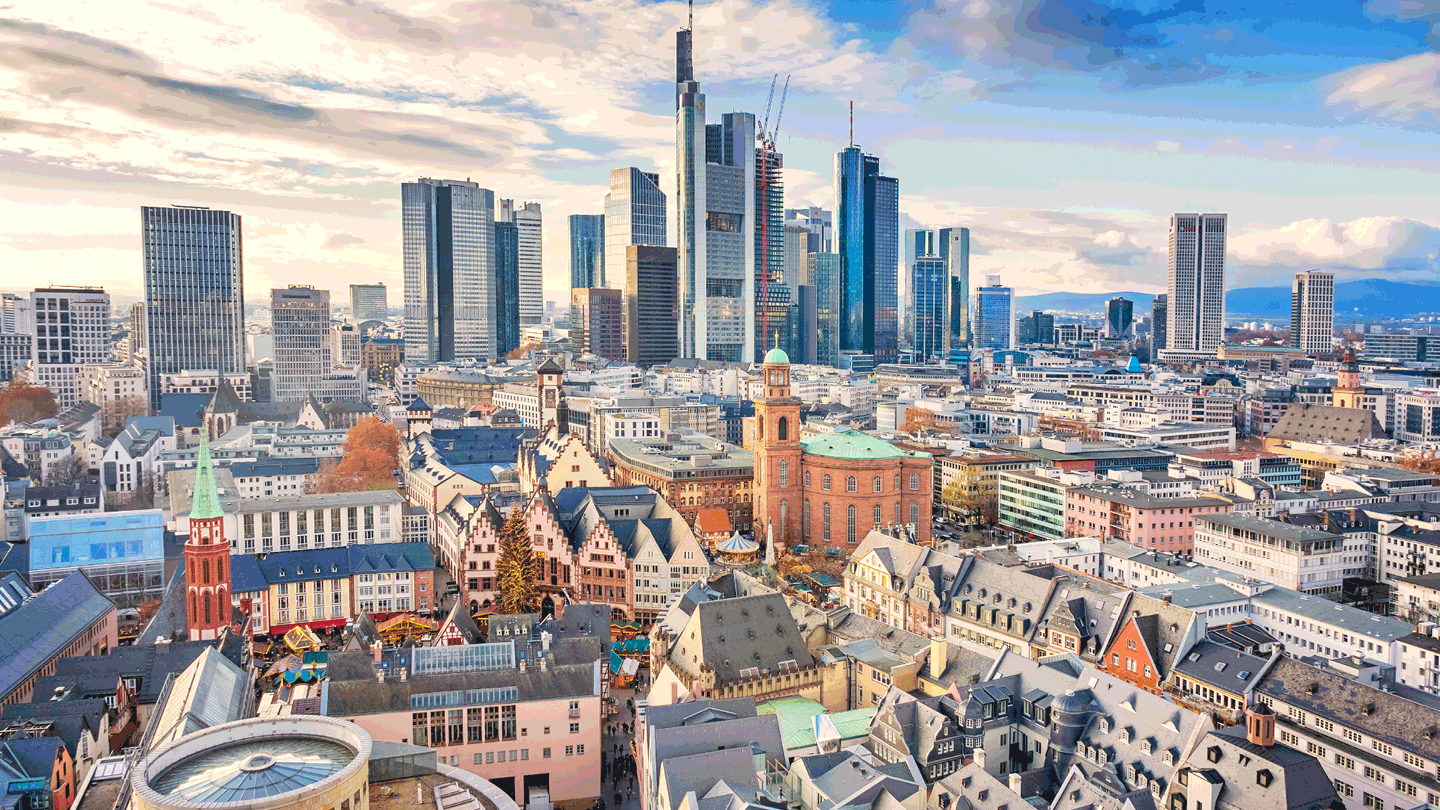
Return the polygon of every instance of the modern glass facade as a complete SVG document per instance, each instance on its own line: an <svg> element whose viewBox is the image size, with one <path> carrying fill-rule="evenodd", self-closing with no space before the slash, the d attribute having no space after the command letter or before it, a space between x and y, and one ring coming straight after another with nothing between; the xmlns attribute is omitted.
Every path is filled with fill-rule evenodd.
<svg viewBox="0 0 1440 810"><path fill-rule="evenodd" d="M756 148L755 187L755 275L754 284L755 306L755 337L752 359L759 358L773 346L787 347L793 345L793 287L785 283L785 257L784 189L782 177L783 157L781 153L763 148Z"/></svg>
<svg viewBox="0 0 1440 810"><path fill-rule="evenodd" d="M1115 297L1106 302L1106 328L1110 337L1118 339L1124 338L1129 334L1133 321L1133 302L1122 297Z"/></svg>
<svg viewBox="0 0 1440 810"><path fill-rule="evenodd" d="M1180 213L1172 216L1169 235L1168 322L1166 348L1181 351L1213 351L1223 342L1226 233L1227 214Z"/></svg>
<svg viewBox="0 0 1440 810"><path fill-rule="evenodd" d="M30 523L30 582L37 591L81 569L97 589L122 607L134 606L144 601L160 598L164 587L164 515L161 509L67 517L34 518Z"/></svg>
<svg viewBox="0 0 1440 810"><path fill-rule="evenodd" d="M502 357L520 346L519 281L519 230L514 222L495 222L494 226L495 262L495 288L497 292L497 299L495 303L497 355Z"/></svg>
<svg viewBox="0 0 1440 810"><path fill-rule="evenodd" d="M1152 302L1151 343L1152 361L1155 357L1154 352L1168 348L1168 294L1158 294Z"/></svg>
<svg viewBox="0 0 1440 810"><path fill-rule="evenodd" d="M837 152L834 169L834 185L837 204L836 244L841 266L841 349L871 354L880 362L893 361L898 351L897 283L900 235L898 231L898 180L881 175L878 157L865 154L856 145Z"/></svg>
<svg viewBox="0 0 1440 810"><path fill-rule="evenodd" d="M627 245L624 281L625 360L642 368L668 363L678 356L678 341L677 250L670 247Z"/></svg>
<svg viewBox="0 0 1440 810"><path fill-rule="evenodd" d="M841 303L843 295L839 253L819 252L810 255L811 266L810 271L816 291L816 314L817 334L816 363L837 367L839 363L842 326L841 317Z"/></svg>
<svg viewBox="0 0 1440 810"><path fill-rule="evenodd" d="M378 284L350 284L350 290L352 319L358 323L370 320L385 320L388 315L388 295L386 285L381 283Z"/></svg>
<svg viewBox="0 0 1440 810"><path fill-rule="evenodd" d="M937 256L922 255L915 259L910 268L911 288L910 295L913 302L913 349L917 362L925 362L934 357L947 357L946 340L948 321L946 315L949 278L945 260Z"/></svg>
<svg viewBox="0 0 1440 810"><path fill-rule="evenodd" d="M1013 338L1012 291L1009 287L999 286L998 277L991 277L990 285L979 288L976 295L974 322L975 337L974 344L976 348L1009 349L1013 347Z"/></svg>
<svg viewBox="0 0 1440 810"><path fill-rule="evenodd" d="M501 199L497 205L495 220L514 223L518 231L518 259L519 309L521 326L542 324L544 316L542 256L542 212L540 203L527 202L517 207L512 199Z"/></svg>
<svg viewBox="0 0 1440 810"><path fill-rule="evenodd" d="M299 286L272 290L271 305L273 352L272 401L303 401L319 388L332 366L330 330L330 295L328 291Z"/></svg>
<svg viewBox="0 0 1440 810"><path fill-rule="evenodd" d="M971 340L969 263L970 251L970 230L964 227L940 229L938 243L941 257L946 260L950 281L950 299L947 305L950 321L948 349L952 351L963 346L968 346Z"/></svg>
<svg viewBox="0 0 1440 810"><path fill-rule="evenodd" d="M161 375L190 370L215 370L221 373L243 373L245 369L243 296L242 221L238 214L194 206L142 207L142 228L145 298L145 343L149 353L147 369L151 403L159 403Z"/></svg>
<svg viewBox="0 0 1440 810"><path fill-rule="evenodd" d="M604 287L623 288L626 248L631 245L663 246L667 245L667 196L659 189L659 177L657 173L646 172L634 167L613 169L610 174L610 190L604 201L604 242L606 274Z"/></svg>
<svg viewBox="0 0 1440 810"><path fill-rule="evenodd" d="M496 283L494 235L494 194L472 182L424 178L402 185L402 223L405 290L405 361L410 364L431 364L470 358L490 359L496 357Z"/></svg>
<svg viewBox="0 0 1440 810"><path fill-rule="evenodd" d="M678 317L679 357L703 359L706 345L705 303L706 285L706 207L707 195L705 97L694 78L692 55L692 31L683 29L677 33L676 143L677 197L677 253L679 284L679 310Z"/></svg>
<svg viewBox="0 0 1440 810"><path fill-rule="evenodd" d="M603 215L570 215L569 222L571 289L583 289L605 286L605 250L604 245L605 227Z"/></svg>

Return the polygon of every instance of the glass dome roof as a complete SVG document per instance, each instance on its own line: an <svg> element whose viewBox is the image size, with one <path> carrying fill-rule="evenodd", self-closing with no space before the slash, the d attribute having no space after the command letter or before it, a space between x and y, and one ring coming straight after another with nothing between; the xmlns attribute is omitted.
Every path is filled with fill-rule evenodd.
<svg viewBox="0 0 1440 810"><path fill-rule="evenodd" d="M151 782L151 787L160 795L197 803L255 801L295 791L314 784L343 769L355 756L355 752L341 743L312 737L289 736L250 741L213 749L176 764Z"/></svg>

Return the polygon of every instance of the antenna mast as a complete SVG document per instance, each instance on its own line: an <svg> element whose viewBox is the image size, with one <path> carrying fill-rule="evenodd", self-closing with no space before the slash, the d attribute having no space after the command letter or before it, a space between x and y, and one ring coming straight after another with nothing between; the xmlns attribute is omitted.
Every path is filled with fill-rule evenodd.
<svg viewBox="0 0 1440 810"><path fill-rule="evenodd" d="M853 136L853 109L854 107L853 100L849 102L849 147L854 147Z"/></svg>
<svg viewBox="0 0 1440 810"><path fill-rule="evenodd" d="M688 15L687 30L693 31L693 0L688 0Z"/></svg>

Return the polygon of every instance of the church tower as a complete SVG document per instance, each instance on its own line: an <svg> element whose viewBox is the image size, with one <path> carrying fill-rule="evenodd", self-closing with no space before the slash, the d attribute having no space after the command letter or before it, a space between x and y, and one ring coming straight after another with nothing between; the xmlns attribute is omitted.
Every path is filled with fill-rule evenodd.
<svg viewBox="0 0 1440 810"><path fill-rule="evenodd" d="M562 385L563 371L553 358L549 358L537 368L538 399L540 414L540 432L544 433L553 422L557 428L557 435L564 435L568 433L568 407L565 401Z"/></svg>
<svg viewBox="0 0 1440 810"><path fill-rule="evenodd" d="M791 395L790 364L787 354L777 346L764 356L762 396L755 401L753 441L755 458L754 507L756 537L768 536L772 530L774 541L782 546L802 544L802 445L800 441L800 401Z"/></svg>
<svg viewBox="0 0 1440 810"><path fill-rule="evenodd" d="M231 611L230 586L230 545L225 536L224 521L208 441L202 436L199 447L189 520L189 534L183 549L185 565L188 637L191 641L217 638L222 630L230 625Z"/></svg>
<svg viewBox="0 0 1440 810"><path fill-rule="evenodd" d="M1360 381L1360 370L1353 351L1347 348L1342 362L1338 369L1338 379L1337 384L1332 390L1332 403L1333 407L1360 409L1364 407L1363 402L1364 390Z"/></svg>

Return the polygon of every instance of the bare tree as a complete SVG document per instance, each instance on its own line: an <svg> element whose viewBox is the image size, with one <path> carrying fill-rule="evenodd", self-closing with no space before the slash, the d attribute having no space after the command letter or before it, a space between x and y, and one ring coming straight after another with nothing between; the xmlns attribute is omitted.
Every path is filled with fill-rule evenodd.
<svg viewBox="0 0 1440 810"><path fill-rule="evenodd" d="M76 451L52 465L46 474L44 480L45 486L69 487L89 480L88 465L83 453Z"/></svg>

